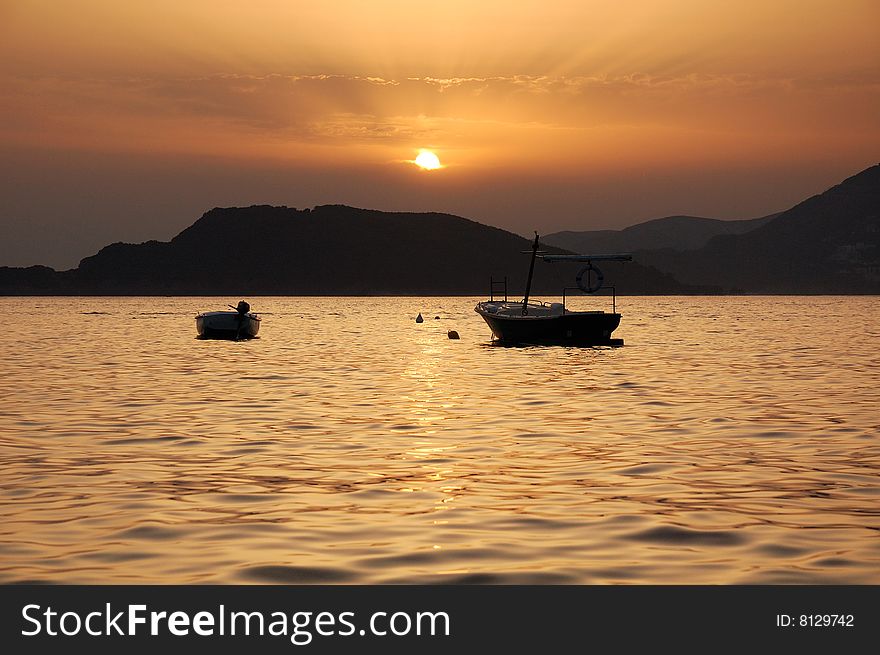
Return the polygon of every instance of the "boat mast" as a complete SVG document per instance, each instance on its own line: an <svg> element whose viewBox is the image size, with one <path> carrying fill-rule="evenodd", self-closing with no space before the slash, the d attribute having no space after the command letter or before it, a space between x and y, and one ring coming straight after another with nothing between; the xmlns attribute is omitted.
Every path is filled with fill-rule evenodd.
<svg viewBox="0 0 880 655"><path fill-rule="evenodd" d="M539 237L537 232L535 230L535 238L532 249L532 253L523 303L522 315L528 315L528 310L527 305L530 293L533 275L534 266L539 245Z"/></svg>

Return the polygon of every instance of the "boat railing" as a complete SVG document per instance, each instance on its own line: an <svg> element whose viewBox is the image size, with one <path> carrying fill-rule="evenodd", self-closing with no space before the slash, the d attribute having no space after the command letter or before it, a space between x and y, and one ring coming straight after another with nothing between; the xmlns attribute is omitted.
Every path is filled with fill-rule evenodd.
<svg viewBox="0 0 880 655"><path fill-rule="evenodd" d="M525 304L529 307L550 307L555 303L531 299ZM521 300L494 300L490 298L487 302L493 303L506 303L514 305L523 305Z"/></svg>
<svg viewBox="0 0 880 655"><path fill-rule="evenodd" d="M500 280L496 280L495 278L490 276L490 302L494 302L494 296L497 285L503 285L504 299L505 302L508 302L508 277L504 275L504 278Z"/></svg>
<svg viewBox="0 0 880 655"><path fill-rule="evenodd" d="M573 290L584 292L580 287L575 286L573 287L563 287L562 297L563 313L564 315L567 311L566 303L567 299L567 292ZM598 288L597 291L600 291L604 289L610 289L612 298L612 313L616 313L616 289L614 285L606 285Z"/></svg>

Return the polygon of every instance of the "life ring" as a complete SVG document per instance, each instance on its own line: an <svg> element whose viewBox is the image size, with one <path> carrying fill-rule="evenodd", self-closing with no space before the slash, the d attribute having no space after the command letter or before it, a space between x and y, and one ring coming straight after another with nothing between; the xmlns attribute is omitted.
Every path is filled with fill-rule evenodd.
<svg viewBox="0 0 880 655"><path fill-rule="evenodd" d="M585 293L593 293L597 291L602 287L604 280L604 276L601 270L590 262L586 266L579 271L576 277L577 286ZM590 272L595 273L595 282L591 285L585 283L584 277L586 273L586 281L590 280Z"/></svg>

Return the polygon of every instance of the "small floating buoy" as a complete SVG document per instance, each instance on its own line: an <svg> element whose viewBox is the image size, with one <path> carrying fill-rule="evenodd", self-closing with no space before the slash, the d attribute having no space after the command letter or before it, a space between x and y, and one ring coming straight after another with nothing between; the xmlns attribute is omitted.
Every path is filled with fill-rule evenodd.
<svg viewBox="0 0 880 655"><path fill-rule="evenodd" d="M440 318L440 316L435 316L434 318L435 320L439 320Z"/></svg>
<svg viewBox="0 0 880 655"><path fill-rule="evenodd" d="M419 313L415 320L416 323L422 323L424 320L421 314Z"/></svg>
<svg viewBox="0 0 880 655"><path fill-rule="evenodd" d="M453 330L449 330L447 334L448 338L451 339L460 339L460 337L457 331Z"/></svg>

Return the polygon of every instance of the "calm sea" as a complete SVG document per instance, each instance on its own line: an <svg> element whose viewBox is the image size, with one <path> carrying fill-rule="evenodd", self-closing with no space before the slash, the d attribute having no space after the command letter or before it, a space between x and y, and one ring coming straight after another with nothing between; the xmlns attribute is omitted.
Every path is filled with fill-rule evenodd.
<svg viewBox="0 0 880 655"><path fill-rule="evenodd" d="M241 343L196 340L193 316L240 298L1 298L7 328L0 349L0 582L163 583L880 583L880 305L875 297L621 297L623 348L495 347L470 298L266 298L247 298L264 317L260 339Z"/></svg>

